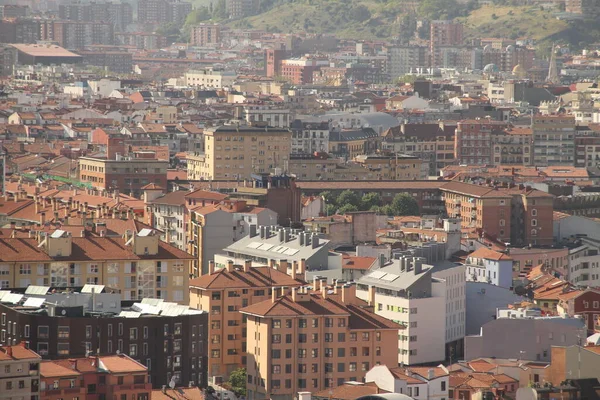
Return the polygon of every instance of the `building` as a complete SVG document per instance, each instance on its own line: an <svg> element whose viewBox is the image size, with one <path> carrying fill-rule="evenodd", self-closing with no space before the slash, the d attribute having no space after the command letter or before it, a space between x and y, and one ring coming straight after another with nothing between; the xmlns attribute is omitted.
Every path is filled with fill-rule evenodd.
<svg viewBox="0 0 600 400"><path fill-rule="evenodd" d="M88 65L96 66L115 73L126 74L130 74L133 69L133 57L132 53L124 51L77 51L83 58L83 64Z"/></svg>
<svg viewBox="0 0 600 400"><path fill-rule="evenodd" d="M425 67L429 65L428 48L421 46L392 46L387 49L388 60L387 62L388 74L391 81L394 81L400 77L409 73L414 68Z"/></svg>
<svg viewBox="0 0 600 400"><path fill-rule="evenodd" d="M313 76L314 72L319 70L323 66L329 66L329 61L302 57L304 58L290 59L281 59L279 67L274 69L279 71L279 76L290 83L296 85L309 84L313 83Z"/></svg>
<svg viewBox="0 0 600 400"><path fill-rule="evenodd" d="M408 365L439 362L446 358L446 343L454 342L464 337L465 313L464 290L458 290L460 296L456 297L457 291L446 293L451 281L464 286L464 266L452 273L449 280L448 275L443 279L433 277L433 267L424 263L424 258L416 258L402 257L394 259L382 267L360 278L357 282L357 296L368 301L374 306L376 314L403 325L398 335L398 348L397 363ZM458 315L458 329L447 330L447 326L457 324L456 315ZM456 309L457 313L447 318L448 311ZM460 349L454 348L455 354Z"/></svg>
<svg viewBox="0 0 600 400"><path fill-rule="evenodd" d="M192 4L190 3L179 0L149 0L145 1L137 1L137 22L143 24L160 25L170 23L182 24L185 20L186 16L192 11Z"/></svg>
<svg viewBox="0 0 600 400"><path fill-rule="evenodd" d="M109 398L125 398L148 399L153 388L148 378L148 368L139 362L124 354L118 354L109 356L93 356L82 358L73 358L66 360L47 360L40 363L40 400L52 400L61 396L66 397L76 395L80 398L91 398L95 396Z"/></svg>
<svg viewBox="0 0 600 400"><path fill-rule="evenodd" d="M480 282L486 282L493 285L508 288L513 288L513 261L509 255L483 247L481 247L468 255L466 262L466 277L467 281Z"/></svg>
<svg viewBox="0 0 600 400"><path fill-rule="evenodd" d="M600 13L600 9L596 3L592 1L588 0L567 0L565 3L565 12L569 13L581 15L585 19L592 19L597 17Z"/></svg>
<svg viewBox="0 0 600 400"><path fill-rule="evenodd" d="M475 165L488 165L494 162L492 151L492 135L507 128L507 124L499 121L485 120L464 120L457 123L455 142L455 158L460 164Z"/></svg>
<svg viewBox="0 0 600 400"><path fill-rule="evenodd" d="M243 200L224 200L214 204L199 205L195 207L189 207L189 219L185 224L188 230L184 236L187 240L187 249L196 259L199 270L193 272L197 276L207 273L208 263L227 246L241 239L256 230L256 226L269 226L277 222L278 218L277 213L269 209L249 205Z"/></svg>
<svg viewBox="0 0 600 400"><path fill-rule="evenodd" d="M498 310L497 318L482 326L480 334L465 337L465 359L470 360L483 357L493 357L507 359L515 359L537 361L551 361L551 347L556 346L572 346L577 344L586 337L587 329L582 320L578 318L546 317L539 317L540 313L535 314L535 310L520 310L514 311L508 310Z"/></svg>
<svg viewBox="0 0 600 400"><path fill-rule="evenodd" d="M573 116L559 115L534 115L532 125L534 146L533 153L533 163L537 166L549 166L564 165L573 166L575 163L575 120Z"/></svg>
<svg viewBox="0 0 600 400"><path fill-rule="evenodd" d="M476 282L470 281L465 284L466 300L466 335L474 335L479 334L483 325L488 322L496 318L497 309L505 307L510 304L520 303L527 300L525 297L518 296L510 289L489 284L486 282Z"/></svg>
<svg viewBox="0 0 600 400"><path fill-rule="evenodd" d="M25 346L25 343L11 345L3 341L3 345L0 349L0 399L5 400L10 400L16 397L34 400L40 400L40 356ZM7 324L6 317L3 313L0 325L0 334L4 337L11 326Z"/></svg>
<svg viewBox="0 0 600 400"><path fill-rule="evenodd" d="M372 128L362 128L360 129L341 129L331 130L329 137L329 148L328 152L337 157L340 157L347 161L353 159L357 156L361 155L374 153L380 149L382 137Z"/></svg>
<svg viewBox="0 0 600 400"><path fill-rule="evenodd" d="M329 245L333 248L340 246L352 246L364 243L374 243L376 240L376 232L380 229L386 228L389 217L386 215L380 215L373 211L358 211L349 213L345 215L321 216L313 217L302 222L306 232L311 232L324 235L330 241Z"/></svg>
<svg viewBox="0 0 600 400"><path fill-rule="evenodd" d="M80 21L84 21L88 22L93 21L111 22L114 26L114 30L118 32L122 32L126 30L128 25L133 24L133 10L131 4L124 1L115 2L103 0L86 3L72 2L64 4L59 4L58 9L58 16L61 20Z"/></svg>
<svg viewBox="0 0 600 400"><path fill-rule="evenodd" d="M90 45L110 45L114 44L114 25L109 22L98 22L97 19L92 21L47 21L53 24L51 34L42 39L55 41L58 45L68 49L74 49L72 50L83 49Z"/></svg>
<svg viewBox="0 0 600 400"><path fill-rule="evenodd" d="M354 162L371 171L376 171L379 180L415 180L427 178L427 173L422 171L422 160L415 156L403 155L367 154L365 155L359 155L354 158Z"/></svg>
<svg viewBox="0 0 600 400"><path fill-rule="evenodd" d="M383 365L376 365L365 375L365 381L374 383L384 392L405 394L415 400L425 400L444 399L449 397L449 372L447 368L443 366L433 367L394 367Z"/></svg>
<svg viewBox="0 0 600 400"><path fill-rule="evenodd" d="M46 65L55 64L71 64L82 63L83 57L77 54L71 52L61 47L54 45L22 44L11 44L17 51L17 56L16 60L19 64L26 65L33 65L42 64Z"/></svg>
<svg viewBox="0 0 600 400"><path fill-rule="evenodd" d="M300 120L295 120L291 122L290 128L292 132L292 137L291 154L312 154L316 152L328 152L329 148L329 124L325 122L318 123L304 122Z"/></svg>
<svg viewBox="0 0 600 400"><path fill-rule="evenodd" d="M600 362L600 347L594 346L583 347L579 345L556 345L551 347L551 357L552 361L546 373L546 379L554 385L559 385L564 381L568 379L588 379L593 378L600 379L600 370L596 367Z"/></svg>
<svg viewBox="0 0 600 400"><path fill-rule="evenodd" d="M104 285L120 293L123 300L133 300L147 297L164 299L184 304L188 304L189 294L186 289L190 271L192 256L166 243L160 241L157 234L149 229L145 229L132 235L129 231L121 237L92 236L72 237L70 233L58 229L48 236L45 232L37 232L35 237L22 239L16 238L5 238L0 243L0 267L1 273L0 288L25 288L31 285L51 285L55 287L76 287L86 284Z"/></svg>
<svg viewBox="0 0 600 400"><path fill-rule="evenodd" d="M218 24L214 24L203 23L196 25L192 26L190 30L190 44L194 46L198 46L202 47L207 46L216 46L220 44L221 38L221 26Z"/></svg>
<svg viewBox="0 0 600 400"><path fill-rule="evenodd" d="M88 183L92 186L110 191L119 190L124 193L139 197L141 196L143 187L151 183L167 188L167 169L170 161L145 157L141 154L133 153L129 155L124 136L113 135L107 139L106 152L104 157L79 157L79 174L81 182Z"/></svg>
<svg viewBox="0 0 600 400"><path fill-rule="evenodd" d="M259 127L264 126L279 128L289 128L291 121L291 112L288 108L258 103L249 103L242 105L236 105L235 110L235 116L237 120L245 121L250 125Z"/></svg>
<svg viewBox="0 0 600 400"><path fill-rule="evenodd" d="M96 356L107 356L114 361L114 354L125 354L143 364L147 368L148 380L139 383L147 390L147 381L155 387L167 385L173 377L177 384L185 386L196 385L205 387L207 383L206 370L208 313L159 299L144 299L139 302L121 302L119 294L103 293L103 286L90 285L83 288L81 292L56 290L45 287L32 286L23 294L3 290L0 300L0 313L3 321L10 321L11 330L6 329L5 337L0 337L0 342L4 347L9 343L23 343L45 359L60 360L65 363L74 358L86 357L91 351ZM115 373L120 374L117 366L123 363L114 362ZM142 366L135 368L141 373ZM126 387L116 390L131 390ZM78 392L83 398L85 393Z"/></svg>
<svg viewBox="0 0 600 400"><path fill-rule="evenodd" d="M229 18L234 19L241 18L253 15L258 12L260 3L259 0L227 0L226 5Z"/></svg>
<svg viewBox="0 0 600 400"><path fill-rule="evenodd" d="M190 70L184 74L184 79L186 86L217 89L227 87L231 87L237 79L235 72L216 70L209 68L202 70Z"/></svg>
<svg viewBox="0 0 600 400"><path fill-rule="evenodd" d="M231 260L238 265L250 259L253 265L261 266L279 264L284 261L288 264L289 274L293 270L292 266L294 262L299 263L304 260L306 267L304 271L315 271L327 269L328 264L329 240L320 238L318 234L306 232L300 230L271 225L267 226L250 227L249 235L235 242L224 248L221 253L215 256L215 262L218 267L223 267Z"/></svg>
<svg viewBox="0 0 600 400"><path fill-rule="evenodd" d="M510 243L515 246L531 244L536 245L550 245L553 241L553 195L522 185L517 186L512 184L500 187L490 184L488 186L468 184L463 182L453 181L443 185L441 189L445 196L445 203L448 215L453 218L461 218L462 228L470 228L506 243Z"/></svg>
<svg viewBox="0 0 600 400"><path fill-rule="evenodd" d="M246 319L238 310L251 304L255 304L271 298L273 291L277 292L286 288L303 286L302 271L305 265L292 264L292 274L288 275L287 271L288 265L282 262L274 268L270 267L253 267L250 261L245 262L241 265L236 265L232 262L228 262L226 267L215 270L215 264L211 260L208 273L190 282L190 306L205 311L210 314L207 340L209 348L209 354L207 367L210 381L216 385L227 380L230 373L235 370L246 366L247 360L247 328Z"/></svg>
<svg viewBox="0 0 600 400"><path fill-rule="evenodd" d="M236 180L250 178L253 173L267 173L278 169L285 169L291 150L291 130L280 128L260 128L232 125L225 125L204 130L205 148L204 162L199 167L198 175L204 180L216 180L227 179Z"/></svg>
<svg viewBox="0 0 600 400"><path fill-rule="evenodd" d="M0 48L0 76L5 77L12 76L14 72L14 68L17 62L17 49L10 45L2 45Z"/></svg>
<svg viewBox="0 0 600 400"><path fill-rule="evenodd" d="M265 398L280 399L289 398L299 391L311 391L316 392L341 385L348 381L361 381L373 365L393 365L397 364L398 333L399 325L375 314L366 302L356 297L355 285L327 287L324 281L320 286L309 289L305 287L292 289L291 294L273 291L271 299L242 308L240 312L247 318L247 346L248 400Z"/></svg>
<svg viewBox="0 0 600 400"><path fill-rule="evenodd" d="M269 48L265 50L265 62L266 76L270 78L279 77L281 74L281 62L285 59L286 51L285 49L275 49Z"/></svg>
<svg viewBox="0 0 600 400"><path fill-rule="evenodd" d="M510 127L501 131L494 131L491 136L491 144L493 149L492 154L492 163L495 165L531 165L533 160L532 154L533 148L533 138L531 129L522 127Z"/></svg>
<svg viewBox="0 0 600 400"><path fill-rule="evenodd" d="M575 290L568 292L559 295L559 303L557 307L560 316L561 315L570 317L581 316L585 323L587 328L588 334L593 334L596 329L596 323L595 319L598 314L600 314L600 292L596 289L586 289L584 290Z"/></svg>
<svg viewBox="0 0 600 400"><path fill-rule="evenodd" d="M443 57L440 53L440 48L448 46L459 46L463 45L463 25L460 23L454 22L450 20L435 20L430 22L430 45L431 63L430 65L434 67L445 66Z"/></svg>

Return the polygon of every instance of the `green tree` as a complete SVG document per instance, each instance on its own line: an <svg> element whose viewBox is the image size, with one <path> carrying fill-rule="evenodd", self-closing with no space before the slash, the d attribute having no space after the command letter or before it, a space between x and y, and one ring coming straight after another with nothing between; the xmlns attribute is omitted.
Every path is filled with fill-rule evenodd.
<svg viewBox="0 0 600 400"><path fill-rule="evenodd" d="M331 205L336 205L337 203L337 197L330 191L325 191L320 193L320 196L325 199L326 204Z"/></svg>
<svg viewBox="0 0 600 400"><path fill-rule="evenodd" d="M371 14L368 8L362 4L355 7L351 9L351 15L352 19L356 21L361 22L365 21L371 18Z"/></svg>
<svg viewBox="0 0 600 400"><path fill-rule="evenodd" d="M381 204L381 198L379 194L374 192L371 192L362 197L361 202L361 210L370 210L374 207L382 205Z"/></svg>
<svg viewBox="0 0 600 400"><path fill-rule="evenodd" d="M228 382L232 390L235 394L238 397L242 396L246 396L246 391L247 373L246 368L239 368L230 374Z"/></svg>
<svg viewBox="0 0 600 400"><path fill-rule="evenodd" d="M345 214L349 212L354 212L359 211L358 207L352 204L345 204L338 209L338 213L341 214Z"/></svg>
<svg viewBox="0 0 600 400"><path fill-rule="evenodd" d="M395 196L391 204L394 215L403 216L414 216L419 215L419 207L417 202L414 197L407 193L400 193Z"/></svg>
<svg viewBox="0 0 600 400"><path fill-rule="evenodd" d="M185 22L185 25L188 26L194 25L203 21L209 20L211 17L211 13L207 7L200 6L187 15Z"/></svg>
<svg viewBox="0 0 600 400"><path fill-rule="evenodd" d="M337 205L340 207L347 205L352 205L356 207L357 209L360 204L360 199L356 192L350 190L346 190L342 192L341 192L337 199Z"/></svg>
<svg viewBox="0 0 600 400"><path fill-rule="evenodd" d="M223 20L228 18L228 16L226 0L218 0L217 3L213 7L212 17L215 19Z"/></svg>
<svg viewBox="0 0 600 400"><path fill-rule="evenodd" d="M335 215L337 210L337 206L333 204L327 204L326 207L326 215L329 216Z"/></svg>

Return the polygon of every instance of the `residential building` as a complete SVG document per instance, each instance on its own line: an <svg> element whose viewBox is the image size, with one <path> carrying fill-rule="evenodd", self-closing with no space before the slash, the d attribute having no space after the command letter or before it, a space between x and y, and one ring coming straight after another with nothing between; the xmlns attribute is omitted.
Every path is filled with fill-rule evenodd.
<svg viewBox="0 0 600 400"><path fill-rule="evenodd" d="M481 247L470 254L469 254L465 262L466 270L466 277L467 281L480 282L486 282L493 285L508 288L513 288L513 262L509 255L504 253L492 250L485 247Z"/></svg>
<svg viewBox="0 0 600 400"><path fill-rule="evenodd" d="M40 374L41 378L40 389L40 400L51 400L62 397L69 397L75 395L80 398L89 398L96 396L110 398L131 398L148 399L152 390L152 385L149 381L147 367L125 354L119 354L108 356L92 356L84 358L73 358L66 360L47 360L40 363Z"/></svg>
<svg viewBox="0 0 600 400"><path fill-rule="evenodd" d="M43 40L50 40L55 41L58 45L68 49L83 49L90 45L112 45L114 42L114 25L109 22L99 22L97 19L92 21L47 21L53 24L52 31L52 35L48 37L44 37Z"/></svg>
<svg viewBox="0 0 600 400"><path fill-rule="evenodd" d="M313 217L303 222L305 232L311 232L324 235L330 241L329 245L333 248L340 246L352 246L364 243L372 243L376 241L376 232L380 229L386 227L388 219L387 215L380 215L373 211L358 211L340 215Z"/></svg>
<svg viewBox="0 0 600 400"><path fill-rule="evenodd" d="M287 81L291 84L296 85L310 84L313 83L313 77L314 73L324 66L329 66L329 60L301 57L303 58L285 59L280 60L280 66L274 69L279 71L279 76Z"/></svg>
<svg viewBox="0 0 600 400"><path fill-rule="evenodd" d="M220 44L221 38L221 26L217 24L202 23L197 25L192 26L190 30L190 44L194 46L198 46L202 47L207 46L216 46Z"/></svg>
<svg viewBox="0 0 600 400"><path fill-rule="evenodd" d="M587 289L583 290L575 290L568 292L559 295L559 303L557 307L559 315L571 317L581 316L586 325L588 333L590 335L594 333L596 329L596 316L600 314L600 291L596 289Z"/></svg>
<svg viewBox="0 0 600 400"><path fill-rule="evenodd" d="M463 24L449 20L435 20L430 22L430 49L431 61L430 65L434 67L446 66L443 62L443 57L440 53L440 48L447 46L459 46L463 45Z"/></svg>
<svg viewBox="0 0 600 400"><path fill-rule="evenodd" d="M236 19L245 17L253 15L258 12L260 3L259 0L227 0L226 2L227 10L229 18Z"/></svg>
<svg viewBox="0 0 600 400"><path fill-rule="evenodd" d="M13 329L6 328L6 336L0 339L0 344L5 346L9 343L23 343L45 359L57 360L64 365L71 359L85 357L92 351L95 357L110 356L111 366L107 369L119 375L129 371L117 369L124 363L113 354L125 354L143 364L144 368L136 362L136 372L148 371L148 379L141 382L123 383L126 387L117 387L112 390L123 390L124 394L131 390L148 389L147 382L158 388L168 384L173 377L178 385L188 386L192 384L204 387L207 383L206 372L208 313L159 299L143 299L139 302L122 302L118 294L103 292L103 286L87 285L80 292L56 290L50 291L49 287L31 286L24 294L3 291L0 300L0 313L3 321L9 321ZM79 393L84 399L86 393L66 391L71 396ZM51 392L46 392L52 399L58 398ZM137 383L145 386L136 388ZM116 378L113 384L118 385Z"/></svg>
<svg viewBox="0 0 600 400"><path fill-rule="evenodd" d="M551 347L551 357L552 361L546 373L546 379L555 385L560 385L564 380L571 379L588 379L592 378L600 379L600 371L597 367L600 362L600 346L591 346L583 347L580 345L556 345Z"/></svg>
<svg viewBox="0 0 600 400"><path fill-rule="evenodd" d="M456 400L477 398L479 396L488 396L492 398L515 398L519 384L518 380L507 375L493 370L477 370L475 371L466 371L458 370L450 372L449 399Z"/></svg>
<svg viewBox="0 0 600 400"><path fill-rule="evenodd" d="M449 371L444 366L432 367L396 367L384 365L375 365L365 376L365 381L375 383L377 387L388 392L405 394L416 400L422 400L447 399L449 396Z"/></svg>
<svg viewBox="0 0 600 400"><path fill-rule="evenodd" d="M515 246L531 244L536 245L550 245L553 241L553 195L522 185L517 186L512 184L499 187L490 183L486 186L453 181L445 184L440 188L445 195L445 203L448 215L454 218L461 218L462 228L470 228L480 232L485 231L485 234L502 242L510 243Z"/></svg>
<svg viewBox="0 0 600 400"><path fill-rule="evenodd" d="M486 323L496 318L497 309L506 307L511 304L516 304L527 300L527 298L516 294L511 289L502 287L479 281L468 281L465 286L466 298L466 330L465 335L475 335L481 333L481 327Z"/></svg>
<svg viewBox="0 0 600 400"><path fill-rule="evenodd" d="M108 70L114 73L124 74L128 74L132 73L133 67L133 57L132 53L125 51L80 51L77 53L83 56L83 64L95 66L103 68L104 70Z"/></svg>
<svg viewBox="0 0 600 400"><path fill-rule="evenodd" d="M261 127L264 126L278 128L289 128L292 119L290 109L283 107L258 103L249 103L241 105L235 105L235 117L239 120L245 121L250 125Z"/></svg>
<svg viewBox="0 0 600 400"><path fill-rule="evenodd" d="M231 372L239 368L245 367L247 362L247 329L246 318L238 311L243 307L270 299L273 291L277 292L286 288L303 286L302 280L304 264L292 263L292 274L288 276L288 267L287 262L281 262L274 268L269 266L261 267L253 267L250 261L245 261L242 266L228 262L226 267L215 270L215 263L210 260L208 273L190 281L190 306L210 313L208 335L209 354L207 367L210 381L217 384L227 380Z"/></svg>
<svg viewBox="0 0 600 400"><path fill-rule="evenodd" d="M532 130L528 127L510 127L500 131L493 131L491 136L492 154L492 163L495 165L531 165L533 162L532 154L533 148L533 141Z"/></svg>
<svg viewBox="0 0 600 400"><path fill-rule="evenodd" d="M460 164L475 165L488 165L494 162L492 151L492 136L502 131L507 128L507 124L503 122L485 119L481 120L466 120L458 122L456 130L455 143L455 158Z"/></svg>
<svg viewBox="0 0 600 400"><path fill-rule="evenodd" d="M377 178L381 180L416 180L428 178L428 169L423 172L422 164L422 160L415 156L405 155L367 154L359 155L354 158L354 162L360 165L364 168L371 171L377 171Z"/></svg>
<svg viewBox="0 0 600 400"><path fill-rule="evenodd" d="M94 1L89 3L72 2L58 5L58 16L61 20L82 21L104 21L113 23L115 31L120 32L125 31L128 25L133 24L133 10L131 4L126 2L98 1Z"/></svg>
<svg viewBox="0 0 600 400"><path fill-rule="evenodd" d="M319 234L306 232L296 229L286 228L276 225L266 226L250 227L249 235L235 242L224 248L221 253L215 256L216 267L224 267L230 259L236 264L240 264L247 260L251 260L253 265L261 266L278 264L286 260L290 274L294 262L300 263L304 259L306 266L305 271L311 271L327 269L328 263L329 240L320 238Z"/></svg>
<svg viewBox="0 0 600 400"><path fill-rule="evenodd" d="M187 229L187 234L183 235L187 238L187 250L196 258L198 270L194 270L194 275L199 276L207 273L209 262L226 247L255 231L257 226L269 226L276 223L278 219L277 213L269 209L249 205L243 200L224 200L215 204L201 205L189 208L189 221L186 221Z"/></svg>
<svg viewBox="0 0 600 400"><path fill-rule="evenodd" d="M291 133L288 129L276 128L260 128L232 125L226 125L209 129L204 130L205 148L204 162L200 166L199 176L206 180L216 180L227 179L236 180L250 178L252 174L270 172L278 168L285 169L291 150Z"/></svg>
<svg viewBox="0 0 600 400"><path fill-rule="evenodd" d="M31 285L51 285L55 287L77 287L86 284L104 285L120 293L123 300L133 300L147 297L158 298L185 304L189 302L187 287L191 265L192 256L164 242L160 241L156 232L150 229L144 229L137 233L126 232L122 237L90 236L74 237L68 232L59 229L50 234L42 231L36 231L36 237L28 238L5 238L0 241L0 288L25 288Z"/></svg>
<svg viewBox="0 0 600 400"><path fill-rule="evenodd" d="M587 334L587 329L582 319L576 318L548 317L541 317L540 311L530 310L498 310L496 319L489 322L482 326L480 334L465 337L465 359L470 360L483 357L491 357L511 359L519 359L537 361L551 361L551 347L556 346L570 346L578 344Z"/></svg>
<svg viewBox="0 0 600 400"><path fill-rule="evenodd" d="M25 343L11 345L3 340L3 345L0 349L0 399L5 400L10 400L16 397L34 400L40 400L40 356L25 346ZM2 314L1 319L0 333L3 337L10 333L11 325L7 323L5 314Z"/></svg>
<svg viewBox="0 0 600 400"><path fill-rule="evenodd" d="M329 148L329 124L326 122L317 123L307 122L303 122L300 120L295 120L291 122L290 128L292 132L292 137L291 154L312 154L316 152L328 152Z"/></svg>
<svg viewBox="0 0 600 400"><path fill-rule="evenodd" d="M191 70L185 73L184 76L185 84L188 86L206 88L218 89L232 86L238 76L234 72L218 70L214 70L213 68L207 68L202 70Z"/></svg>
<svg viewBox="0 0 600 400"><path fill-rule="evenodd" d="M156 189L155 184L149 184L142 188L144 192L144 199L146 206L146 217L149 225L162 232L161 239L168 243L172 244L183 251L187 248L185 223L186 219L185 215L187 211L185 196L189 191L180 190L164 194L160 188Z"/></svg>
<svg viewBox="0 0 600 400"><path fill-rule="evenodd" d="M381 138L377 132L372 128L363 128L361 129L341 129L331 130L329 137L329 147L328 152L347 161L353 159L357 156L361 155L374 153L380 149Z"/></svg>
<svg viewBox="0 0 600 400"><path fill-rule="evenodd" d="M153 158L137 157L135 152L128 156L124 136L111 136L108 140L105 157L79 157L80 181L89 184L94 187L112 191L117 190L136 197L140 197L144 186L153 183L163 188L167 187L166 175L169 164L168 160L158 160Z"/></svg>
<svg viewBox="0 0 600 400"><path fill-rule="evenodd" d="M267 397L275 399L289 398L299 391L309 390L316 392L341 385L348 381L361 381L373 365L395 365L397 361L396 351L399 325L373 313L372 308L356 296L355 285L327 287L324 281L312 290L305 287L292 289L291 294L272 292L272 299L250 305L239 310L247 319L247 347L248 399L253 400Z"/></svg>
<svg viewBox="0 0 600 400"><path fill-rule="evenodd" d="M5 77L12 76L14 71L14 67L17 62L17 50L13 46L7 45L2 45L0 48L0 76Z"/></svg>
<svg viewBox="0 0 600 400"><path fill-rule="evenodd" d="M447 298L445 279L437 279L432 277L433 267L424 263L422 258L401 257L394 259L380 268L360 278L357 282L357 296L368 301L374 306L376 314L400 324L404 327L398 333L398 347L397 362L407 365L438 362L444 360L446 352L445 346L446 338L450 338L446 331L446 314L447 303L453 307L460 305ZM460 337L464 336L464 312L462 312L462 328L457 333ZM465 305L463 300L460 306L463 310ZM464 278L456 277L464 283ZM452 332L452 340L456 332Z"/></svg>
<svg viewBox="0 0 600 400"><path fill-rule="evenodd" d="M393 81L404 75L409 73L414 68L425 67L429 65L428 48L421 46L410 46L392 46L387 49L388 60L387 63L387 70L390 80Z"/></svg>
<svg viewBox="0 0 600 400"><path fill-rule="evenodd" d="M149 0L145 1L139 1L137 4L137 22L143 24L150 24L157 25L169 23L175 23L180 24L184 22L186 17L192 10L192 4L190 3L179 0Z"/></svg>
<svg viewBox="0 0 600 400"><path fill-rule="evenodd" d="M553 166L560 165L573 166L575 163L575 120L573 116L561 115L534 115L532 125L534 146L533 155L533 164L536 166Z"/></svg>

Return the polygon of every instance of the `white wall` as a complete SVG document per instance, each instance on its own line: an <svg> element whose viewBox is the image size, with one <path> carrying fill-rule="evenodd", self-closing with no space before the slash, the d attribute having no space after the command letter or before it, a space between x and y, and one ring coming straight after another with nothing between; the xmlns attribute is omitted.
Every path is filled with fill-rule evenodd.
<svg viewBox="0 0 600 400"><path fill-rule="evenodd" d="M447 343L464 338L466 329L466 292L465 265L459 265L455 267L433 273L433 278L442 279L446 282L445 286L445 292L438 294L445 297L446 309L446 316L445 320L446 330L446 337L445 342ZM434 285L433 289L437 290L438 285Z"/></svg>

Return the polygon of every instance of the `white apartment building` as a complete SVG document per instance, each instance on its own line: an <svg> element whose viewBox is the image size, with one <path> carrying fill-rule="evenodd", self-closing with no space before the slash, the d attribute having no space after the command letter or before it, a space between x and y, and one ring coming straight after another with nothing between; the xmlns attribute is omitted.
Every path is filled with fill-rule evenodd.
<svg viewBox="0 0 600 400"><path fill-rule="evenodd" d="M295 120L291 123L292 137L292 154L312 154L316 152L329 152L329 124L326 122L303 122L299 120Z"/></svg>
<svg viewBox="0 0 600 400"><path fill-rule="evenodd" d="M449 372L445 367L441 365L437 367L391 367L383 365L375 365L365 376L365 382L374 382L379 388L391 393L398 393L407 395L411 397L415 400L446 400L449 396Z"/></svg>
<svg viewBox="0 0 600 400"><path fill-rule="evenodd" d="M211 68L207 68L203 70L190 70L183 75L186 86L208 88L222 88L232 86L238 76L234 72L228 71L216 71Z"/></svg>
<svg viewBox="0 0 600 400"><path fill-rule="evenodd" d="M375 270L359 279L357 283L357 296L369 302L373 305L377 314L403 325L405 329L399 330L399 347L398 362L408 365L437 362L445 360L446 326L446 305L447 297L446 280L432 277L432 266L423 265L424 258L414 258L402 257L393 261L383 267Z"/></svg>
<svg viewBox="0 0 600 400"><path fill-rule="evenodd" d="M446 356L455 359L461 354L464 346L464 339L466 331L466 278L464 265L450 265L446 269L434 271L432 275L434 279L445 281L445 332Z"/></svg>
<svg viewBox="0 0 600 400"><path fill-rule="evenodd" d="M595 247L592 245L592 241L582 238L583 244L576 248L569 250L568 263L568 279L572 284L580 286L599 287L600 285L600 255L597 242Z"/></svg>
<svg viewBox="0 0 600 400"><path fill-rule="evenodd" d="M236 106L236 117L241 120L245 121L249 124L256 125L263 125L279 128L289 128L291 121L291 112L289 109L265 104L252 103Z"/></svg>

